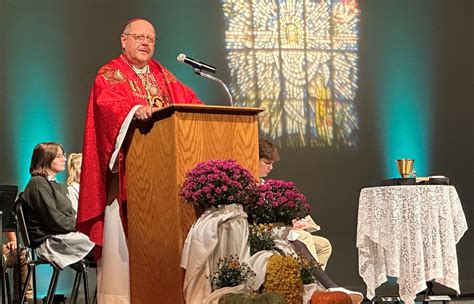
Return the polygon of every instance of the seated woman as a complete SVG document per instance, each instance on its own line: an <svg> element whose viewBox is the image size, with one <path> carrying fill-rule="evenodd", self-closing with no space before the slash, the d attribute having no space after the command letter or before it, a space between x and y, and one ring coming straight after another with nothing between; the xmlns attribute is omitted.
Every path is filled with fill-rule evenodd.
<svg viewBox="0 0 474 304"><path fill-rule="evenodd" d="M63 147L55 142L47 142L39 144L34 148L30 168L31 178L21 196L23 203L23 210L32 246L40 257L53 263L61 269L80 261L91 251L94 245L87 236L75 230L76 214L68 197L68 192L65 186L56 180L56 175L65 170L66 158Z"/></svg>
<svg viewBox="0 0 474 304"><path fill-rule="evenodd" d="M80 179L82 160L82 153L70 153L67 162L68 176L66 184L67 184L68 196L71 201L74 211L77 212L78 206L78 202L80 186Z"/></svg>

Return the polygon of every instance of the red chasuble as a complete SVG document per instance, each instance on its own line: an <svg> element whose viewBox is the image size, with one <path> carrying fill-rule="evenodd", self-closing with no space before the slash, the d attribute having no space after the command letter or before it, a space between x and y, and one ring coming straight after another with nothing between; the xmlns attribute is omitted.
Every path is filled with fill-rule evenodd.
<svg viewBox="0 0 474 304"><path fill-rule="evenodd" d="M121 126L131 109L137 105L147 105L147 94L150 98L150 91L156 102L155 105L180 104L187 103L202 104L193 91L177 80L178 79L155 60L149 61L149 68L154 77L152 77L152 85L139 78L125 58L121 56L108 63L100 69L96 78L90 95L83 142L83 157L81 175L81 185L76 228L90 237L91 241L102 247L103 242L104 214L106 204L108 186L111 182L112 173L109 168L109 164ZM119 167L119 202L120 206L125 200L124 157L120 152L118 157ZM146 91L143 81L148 86Z"/></svg>

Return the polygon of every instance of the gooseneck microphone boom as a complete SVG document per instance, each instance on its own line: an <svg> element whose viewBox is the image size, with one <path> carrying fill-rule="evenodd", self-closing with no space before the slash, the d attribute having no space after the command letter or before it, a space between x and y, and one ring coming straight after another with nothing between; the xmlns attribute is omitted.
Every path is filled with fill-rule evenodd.
<svg viewBox="0 0 474 304"><path fill-rule="evenodd" d="M223 81L216 77L203 72L203 70L208 72L215 73L216 72L216 68L207 64L200 62L189 57L183 54L179 54L177 58L179 62L188 64L192 66L193 68L194 73L200 76L207 78L216 82L220 84L225 90L229 98L230 104L231 106L235 105L233 103L233 99L228 88Z"/></svg>
<svg viewBox="0 0 474 304"><path fill-rule="evenodd" d="M182 63L188 64L192 66L194 68L202 71L202 70L214 73L216 72L216 68L212 66L205 63L200 62L192 58L188 57L184 54L179 54L177 58L178 61Z"/></svg>

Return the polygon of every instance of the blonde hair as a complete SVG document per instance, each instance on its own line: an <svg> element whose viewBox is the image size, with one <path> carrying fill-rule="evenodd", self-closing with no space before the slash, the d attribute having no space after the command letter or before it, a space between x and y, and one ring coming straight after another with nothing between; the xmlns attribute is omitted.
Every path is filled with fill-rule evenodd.
<svg viewBox="0 0 474 304"><path fill-rule="evenodd" d="M67 163L68 173L67 184L68 186L75 182L79 183L79 181L77 178L77 171L79 170L79 166L80 162L82 159L82 153L71 153L68 157Z"/></svg>
<svg viewBox="0 0 474 304"><path fill-rule="evenodd" d="M62 153L64 153L64 148L60 144L53 142L43 142L45 143L40 143L36 145L33 151L32 157L30 165L30 169L29 169L31 176L39 176L48 177L48 170L51 169L51 164L57 156L58 150L61 150Z"/></svg>

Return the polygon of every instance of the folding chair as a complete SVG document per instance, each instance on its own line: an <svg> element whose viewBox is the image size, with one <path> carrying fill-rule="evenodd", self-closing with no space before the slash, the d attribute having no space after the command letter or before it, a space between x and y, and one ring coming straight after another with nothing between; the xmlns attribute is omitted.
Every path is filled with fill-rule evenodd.
<svg viewBox="0 0 474 304"><path fill-rule="evenodd" d="M23 304L24 298L26 293L27 283L30 279L32 272L33 274L33 280L34 302L36 304L37 302L35 271L35 266L43 264L50 264L53 268L53 273L44 303L49 304L53 302L54 296L58 281L60 272L60 268L48 261L41 259L35 259L34 251L31 247L28 231L21 204L22 200L20 195L15 205L15 208L17 220L17 225L20 231L23 241L24 246L27 248L28 268L28 274L25 282L22 282L23 287L19 304ZM85 304L89 304L89 291L87 273L88 268L90 264L84 260L82 260L72 265L69 266L76 271L76 274L71 295L70 303L77 303L81 280L83 280L84 290Z"/></svg>
<svg viewBox="0 0 474 304"><path fill-rule="evenodd" d="M84 260L82 260L70 266L72 268L77 271L76 272L75 278L71 295L70 304L75 303L77 303L78 299L78 295L80 287L81 281L82 279L84 286L84 290L85 304L89 304L89 290L87 273L89 266L90 268L90 263Z"/></svg>
<svg viewBox="0 0 474 304"><path fill-rule="evenodd" d="M25 298L28 282L33 274L33 287L34 303L37 304L36 285L36 280L35 276L36 266L41 265L50 265L53 269L53 273L50 282L47 294L45 301L46 304L51 304L53 300L59 277L60 271L61 271L57 266L50 262L42 259L36 259L34 252L34 250L31 246L28 231L26 224L22 207L22 200L20 195L15 204L15 213L17 225L24 245L27 251L26 256L27 260L28 270L27 276L25 282L22 282L22 287L19 302L19 304L23 304Z"/></svg>

